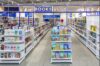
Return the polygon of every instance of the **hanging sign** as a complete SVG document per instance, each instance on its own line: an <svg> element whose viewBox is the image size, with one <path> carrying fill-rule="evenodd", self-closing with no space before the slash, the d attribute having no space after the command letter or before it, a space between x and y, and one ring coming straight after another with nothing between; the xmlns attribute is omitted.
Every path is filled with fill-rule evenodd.
<svg viewBox="0 0 100 66"><path fill-rule="evenodd" d="M47 13L52 12L52 6L35 6L35 12L42 13Z"/></svg>

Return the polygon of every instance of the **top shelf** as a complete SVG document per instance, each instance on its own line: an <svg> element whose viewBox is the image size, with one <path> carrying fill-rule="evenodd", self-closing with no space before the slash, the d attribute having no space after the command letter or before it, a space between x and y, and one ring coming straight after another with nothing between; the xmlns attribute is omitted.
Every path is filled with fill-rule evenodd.
<svg viewBox="0 0 100 66"><path fill-rule="evenodd" d="M52 34L52 36L55 35L72 35L70 34Z"/></svg>

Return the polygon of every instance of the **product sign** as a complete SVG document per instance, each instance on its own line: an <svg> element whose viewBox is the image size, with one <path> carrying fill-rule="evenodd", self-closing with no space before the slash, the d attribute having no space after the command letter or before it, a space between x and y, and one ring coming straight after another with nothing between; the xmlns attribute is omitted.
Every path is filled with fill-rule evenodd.
<svg viewBox="0 0 100 66"><path fill-rule="evenodd" d="M96 14L98 16L100 16L100 11L97 11Z"/></svg>
<svg viewBox="0 0 100 66"><path fill-rule="evenodd" d="M90 29L92 32L96 32L97 27L95 25L91 25L90 28Z"/></svg>
<svg viewBox="0 0 100 66"><path fill-rule="evenodd" d="M60 18L60 15L43 15L43 18L46 19L51 19L56 18Z"/></svg>
<svg viewBox="0 0 100 66"><path fill-rule="evenodd" d="M9 17L16 17L16 12L9 12Z"/></svg>
<svg viewBox="0 0 100 66"><path fill-rule="evenodd" d="M9 13L4 11L2 14L2 16L8 16L9 14Z"/></svg>
<svg viewBox="0 0 100 66"><path fill-rule="evenodd" d="M47 13L52 12L52 6L35 6L35 12L43 13Z"/></svg>

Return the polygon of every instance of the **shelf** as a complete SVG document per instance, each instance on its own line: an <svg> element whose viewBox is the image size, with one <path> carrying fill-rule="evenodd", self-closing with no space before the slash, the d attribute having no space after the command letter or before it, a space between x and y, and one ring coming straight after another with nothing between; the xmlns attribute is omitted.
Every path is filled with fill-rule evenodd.
<svg viewBox="0 0 100 66"><path fill-rule="evenodd" d="M70 34L51 34L54 35L65 35L63 36L68 35L72 35Z"/></svg>
<svg viewBox="0 0 100 66"><path fill-rule="evenodd" d="M58 39L54 41L54 40L50 42L54 42L54 46L52 43L52 47L54 47L55 49L51 49L51 62L72 62L72 47L71 45L72 44L68 44L72 42L71 37L71 32L67 34L58 34L56 33L57 34L52 34L53 33L55 32L52 32L51 33L51 38L52 37L54 37L53 39L57 39L55 37L57 37ZM52 29L54 30L51 30L56 32L57 29L59 30L63 30L62 31L66 29L68 29L68 27L64 27L66 28L60 29L56 28ZM60 58L60 53L60 51L62 55L63 51L65 53L66 51L66 57L62 56L64 57ZM67 49L63 49L65 45L65 43L67 43L66 46L67 47L70 45L70 49L65 48ZM61 46L60 44L59 46L57 45L56 42L60 42ZM56 46L56 45L58 46L57 47L61 47L63 48L56 49ZM52 55L55 56L59 56L59 57L52 57ZM70 54L71 55L67 57L67 54ZM66 40L61 40L61 39L65 39ZM66 32L66 31L65 30L65 32ZM60 37L60 35L61 35L61 36ZM67 37L64 37L65 36ZM68 52L69 53L67 53L67 52Z"/></svg>
<svg viewBox="0 0 100 66"><path fill-rule="evenodd" d="M65 36L68 37L66 36L70 37L72 35L70 34L53 34L50 36Z"/></svg>
<svg viewBox="0 0 100 66"><path fill-rule="evenodd" d="M56 59L57 60L64 60L73 59L71 58L50 58L54 60Z"/></svg>
<svg viewBox="0 0 100 66"><path fill-rule="evenodd" d="M4 35L4 37L19 37L23 35L21 35Z"/></svg>
<svg viewBox="0 0 100 66"><path fill-rule="evenodd" d="M25 43L25 48L29 46L33 41L30 40L26 45Z"/></svg>
<svg viewBox="0 0 100 66"><path fill-rule="evenodd" d="M92 41L88 39L88 40L92 45L96 46L96 44L92 42Z"/></svg>
<svg viewBox="0 0 100 66"><path fill-rule="evenodd" d="M71 41L51 41L54 42L73 42Z"/></svg>
<svg viewBox="0 0 100 66"><path fill-rule="evenodd" d="M1 43L8 44L5 46L11 46L12 48L12 45L20 47L19 48L19 50L15 49L16 50L9 50L11 49L7 50L6 49L4 50L0 50L0 52L4 54L7 53L7 54L14 53L15 56L15 53L21 53L19 54L24 57L19 58L13 57L9 58L11 57L8 58L4 58L6 57L4 55L3 58L0 58L0 63L21 63L29 53L29 51L30 53L32 49L36 47L35 46L39 43L38 42L42 41L41 40L47 32L48 30L46 26L44 24L44 29L43 30L41 29L43 25L39 26L41 30L41 32L39 34L37 33L38 34L37 36L35 35L37 39L35 42L33 38L34 38L34 31L32 31L29 29L30 30L25 30L21 28L19 29L12 29L6 30L5 36L4 34L3 36L4 38L8 37L9 39L9 40L8 39L5 39L5 41ZM17 40L18 39L16 38L23 39L21 40ZM12 34L13 35L6 35L8 34ZM11 41L9 41L10 39L10 38L12 38ZM28 39L32 39L28 41L27 39ZM16 35L13 34L17 33ZM16 40L13 39L14 37ZM41 36L38 35L40 35L41 33ZM6 56L8 57L8 55ZM17 32L14 32L15 31ZM27 38L28 37L30 38ZM27 43L26 41L27 40Z"/></svg>
<svg viewBox="0 0 100 66"><path fill-rule="evenodd" d="M99 27L100 29L99 24L99 20L98 22L99 16L88 16L90 17L86 16L84 21L82 23L82 19L79 21L76 20L80 18L78 18L72 19L69 24L72 26L68 26L73 30L74 33L75 31L77 38L78 36L78 40L80 40L92 53L97 57L98 56L99 58L100 55L97 53L100 52L99 49L100 47L99 46L100 42L99 44L100 37L99 39L100 35L99 37ZM91 20L90 18L95 18Z"/></svg>
<svg viewBox="0 0 100 66"><path fill-rule="evenodd" d="M8 61L13 60L21 60L23 58L0 58L0 60L6 60L4 61L10 60Z"/></svg>
<svg viewBox="0 0 100 66"><path fill-rule="evenodd" d="M65 60L55 60L51 59L51 63L54 62L72 62L72 59L68 60L69 59Z"/></svg>
<svg viewBox="0 0 100 66"><path fill-rule="evenodd" d="M85 41L80 37L77 35L75 36L85 45L86 45L86 41Z"/></svg>
<svg viewBox="0 0 100 66"><path fill-rule="evenodd" d="M96 40L96 38L90 35L88 36Z"/></svg>
<svg viewBox="0 0 100 66"><path fill-rule="evenodd" d="M71 50L67 49L69 50L50 50L55 52L58 51L73 51L70 49Z"/></svg>
<svg viewBox="0 0 100 66"><path fill-rule="evenodd" d="M88 47L95 55L96 53L96 52L93 47L92 48L89 44Z"/></svg>
<svg viewBox="0 0 100 66"><path fill-rule="evenodd" d="M19 51L17 50L0 50L0 52L4 53L7 52L20 52L24 50L24 49L20 50Z"/></svg>
<svg viewBox="0 0 100 66"><path fill-rule="evenodd" d="M35 46L36 45L32 46L32 43L26 50L26 55L24 56L27 56L31 50L35 47ZM28 48L29 48L29 49L28 50Z"/></svg>
<svg viewBox="0 0 100 66"><path fill-rule="evenodd" d="M77 31L75 32L80 35L86 39L87 39L86 36L85 36Z"/></svg>
<svg viewBox="0 0 100 66"><path fill-rule="evenodd" d="M20 41L10 42L6 41L8 42L4 41L4 43L9 43L7 44L11 43L9 44L13 43L16 44L20 43L24 43L24 41Z"/></svg>

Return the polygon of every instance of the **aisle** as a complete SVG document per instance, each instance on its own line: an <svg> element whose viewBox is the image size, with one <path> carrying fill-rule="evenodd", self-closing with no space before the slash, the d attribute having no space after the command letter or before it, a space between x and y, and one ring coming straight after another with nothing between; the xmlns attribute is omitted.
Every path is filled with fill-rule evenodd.
<svg viewBox="0 0 100 66"><path fill-rule="evenodd" d="M72 38L73 46L73 63L71 64L51 64L50 61L50 56L51 50L50 52L51 47L50 49L51 44L50 37L50 30L48 33L42 40L34 50L33 48L33 51L27 56L26 60L25 60L19 65L15 64L7 65L3 64L3 65L0 64L0 66L99 66L98 64L100 63L98 61L93 54L84 46L82 45L84 44L80 44L82 43L78 41L74 35L73 36L75 37Z"/></svg>

